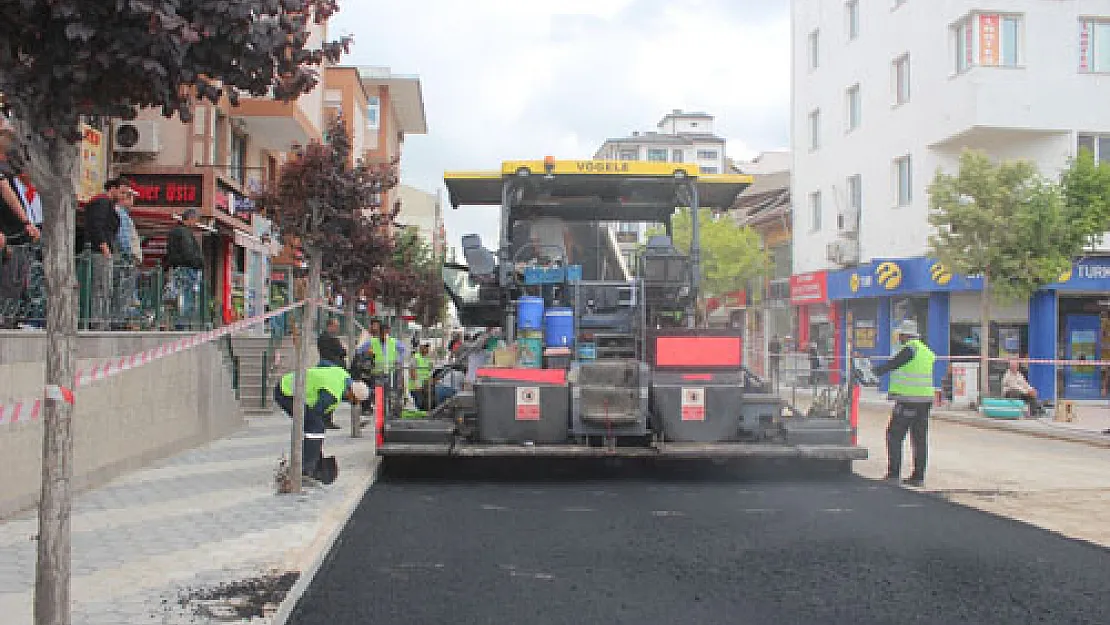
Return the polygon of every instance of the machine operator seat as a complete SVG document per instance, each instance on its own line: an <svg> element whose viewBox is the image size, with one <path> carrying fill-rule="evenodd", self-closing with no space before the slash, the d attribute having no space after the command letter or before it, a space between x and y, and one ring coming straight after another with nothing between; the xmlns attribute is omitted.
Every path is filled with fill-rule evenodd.
<svg viewBox="0 0 1110 625"><path fill-rule="evenodd" d="M647 301L658 304L669 302L681 306L690 293L691 271L689 257L680 253L675 247L670 236L656 235L650 237L645 248L640 257L639 274L643 280Z"/></svg>

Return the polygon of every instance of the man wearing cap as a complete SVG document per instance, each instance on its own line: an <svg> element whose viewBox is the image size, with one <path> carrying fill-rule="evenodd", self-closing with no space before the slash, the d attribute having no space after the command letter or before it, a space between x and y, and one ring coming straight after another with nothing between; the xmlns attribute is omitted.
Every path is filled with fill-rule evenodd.
<svg viewBox="0 0 1110 625"><path fill-rule="evenodd" d="M888 396L895 401L891 418L887 430L888 469L884 480L896 481L900 478L903 445L907 432L910 436L914 462L913 472L903 483L912 486L923 487L927 457L927 437L929 413L934 399L933 370L935 355L920 338L916 322L910 319L902 322L897 331L900 349L890 361L875 368L874 375L880 376L890 373Z"/></svg>
<svg viewBox="0 0 1110 625"><path fill-rule="evenodd" d="M307 369L305 383L304 433L302 464L302 475L315 479L322 454L322 449L326 434L325 420L330 420L341 399L354 403L364 401L369 397L369 390L365 383L352 380L345 369L339 366L318 366ZM289 416L293 415L294 382L295 372L291 372L282 377L274 392L274 400Z"/></svg>

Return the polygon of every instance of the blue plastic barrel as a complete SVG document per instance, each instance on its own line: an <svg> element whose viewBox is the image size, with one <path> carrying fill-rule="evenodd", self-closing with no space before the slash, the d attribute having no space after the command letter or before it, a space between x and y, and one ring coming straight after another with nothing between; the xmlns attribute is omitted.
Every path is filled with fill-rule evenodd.
<svg viewBox="0 0 1110 625"><path fill-rule="evenodd" d="M517 309L517 327L521 330L542 330L543 326L544 305L544 301L542 297L530 296L523 296L518 300Z"/></svg>
<svg viewBox="0 0 1110 625"><path fill-rule="evenodd" d="M562 308L556 307L547 310L545 314L545 346L550 347L571 347L574 343L574 331L573 310L569 308Z"/></svg>

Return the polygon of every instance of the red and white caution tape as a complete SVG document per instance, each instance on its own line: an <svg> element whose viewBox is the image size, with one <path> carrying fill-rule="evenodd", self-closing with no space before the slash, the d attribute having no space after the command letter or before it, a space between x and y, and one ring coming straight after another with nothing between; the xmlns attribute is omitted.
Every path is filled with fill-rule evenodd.
<svg viewBox="0 0 1110 625"><path fill-rule="evenodd" d="M72 388L56 385L46 385L42 398L31 398L0 404L0 425L37 421L41 416L44 400L61 401L71 404L75 402L75 390L133 369L141 367L168 356L185 351L254 325L303 306L305 302L301 301L261 315L238 321L218 329L199 333L162 344L139 353L103 361L86 370L78 370Z"/></svg>

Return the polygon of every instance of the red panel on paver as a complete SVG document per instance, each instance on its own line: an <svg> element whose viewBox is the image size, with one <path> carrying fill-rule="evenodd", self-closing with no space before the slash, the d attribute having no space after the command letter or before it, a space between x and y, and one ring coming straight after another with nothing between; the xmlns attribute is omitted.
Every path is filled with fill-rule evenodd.
<svg viewBox="0 0 1110 625"><path fill-rule="evenodd" d="M566 384L566 372L562 369L536 369L514 368L479 368L476 374L480 378L486 378L525 382L556 384Z"/></svg>
<svg viewBox="0 0 1110 625"><path fill-rule="evenodd" d="M742 362L742 342L739 337L693 336L658 336L656 340L656 367L691 367L696 366L719 367L739 367Z"/></svg>

